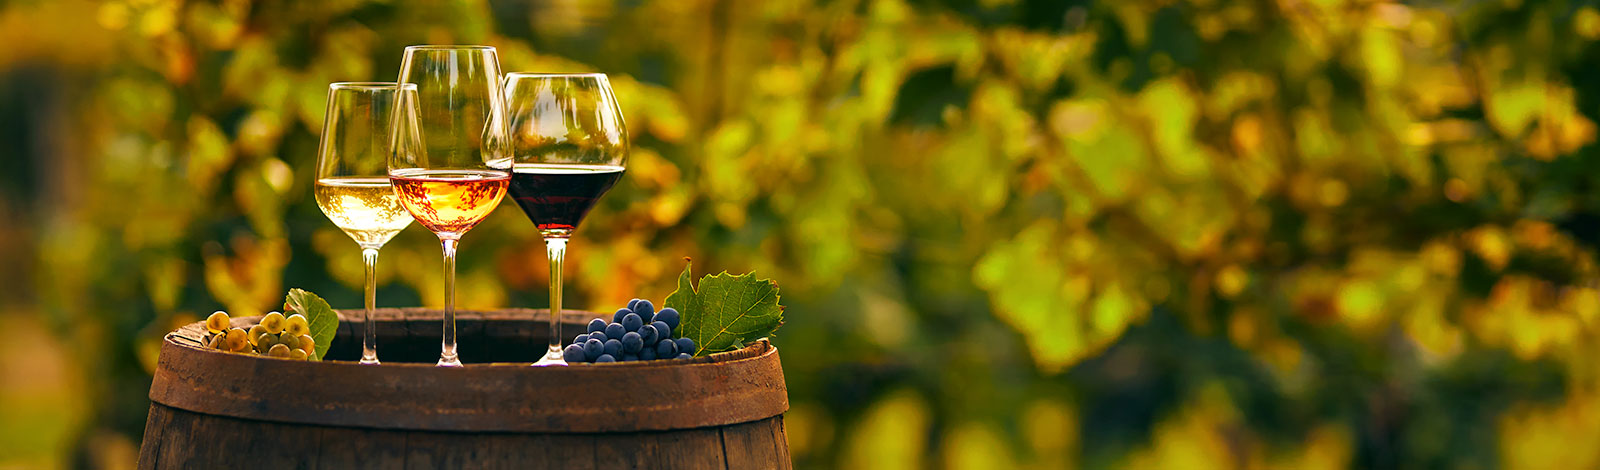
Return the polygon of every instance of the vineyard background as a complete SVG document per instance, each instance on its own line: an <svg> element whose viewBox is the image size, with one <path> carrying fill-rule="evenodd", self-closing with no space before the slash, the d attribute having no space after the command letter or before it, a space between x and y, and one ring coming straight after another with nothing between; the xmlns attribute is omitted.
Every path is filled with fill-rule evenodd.
<svg viewBox="0 0 1600 470"><path fill-rule="evenodd" d="M778 335L793 406L786 423L797 468L1600 468L1600 306L1600 199L1595 119L1600 110L1600 12L1593 1L1131 0L766 0L320 1L0 0L0 208L0 372L0 468L130 467L141 434L159 334L219 308L243 316L277 308L287 287L315 290L340 307L359 306L360 253L315 207L310 185L328 81L393 80L405 44L470 43L497 45L505 71L599 71L611 74L634 140L629 172L584 224L569 253L567 305L607 311L637 295L663 299L687 255L700 271L752 271L780 282L789 320ZM504 207L464 239L459 263L461 307L544 307L547 268L531 223ZM415 227L387 246L380 261L380 306L440 305L437 242Z"/></svg>

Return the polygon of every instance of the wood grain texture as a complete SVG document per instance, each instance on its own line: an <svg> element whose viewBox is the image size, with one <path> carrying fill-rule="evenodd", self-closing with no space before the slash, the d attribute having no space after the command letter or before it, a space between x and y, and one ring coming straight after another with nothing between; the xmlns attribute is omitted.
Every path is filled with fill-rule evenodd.
<svg viewBox="0 0 1600 470"><path fill-rule="evenodd" d="M152 401L173 407L210 414L271 421L391 429L485 432L622 432L696 428L753 421L779 415L789 407L777 349L763 340L739 350L686 360L574 365L567 367L530 367L525 363L470 364L462 368L437 368L429 362L391 362L375 367L344 361L303 362L219 352L197 346L205 331L198 322L167 335L149 395ZM545 311L503 310L490 312L465 312L457 318L463 350L476 342L479 352L494 361L498 350L526 350L536 354L543 343ZM377 316L380 334L380 359L388 352L401 357L417 357L416 348L437 347L439 329L422 326L438 322L437 312L423 309L385 310ZM578 323L597 314L576 312L565 318L573 331L582 331ZM275 393L282 383L313 384L293 394ZM652 400L637 400L636 388L655 390ZM617 420L617 415L647 416L651 419ZM357 327L360 322L344 320L340 330ZM254 319L237 319L235 326L252 326ZM635 383L634 389L606 386L618 383ZM399 348L382 348L383 343L398 343ZM334 348L348 341L337 336Z"/></svg>
<svg viewBox="0 0 1600 470"><path fill-rule="evenodd" d="M789 468L779 462L788 463L788 456L786 450L780 451L786 447L786 442L777 441L781 436L772 429L781 426L781 416L772 419L726 426L719 429L728 469L770 469Z"/></svg>
<svg viewBox="0 0 1600 470"><path fill-rule="evenodd" d="M158 457L162 451L162 445L166 439L165 431L169 426L171 414L166 412L167 407L156 404L152 404L147 415L147 423L143 434L144 439L141 445L140 453L136 468L146 469L158 467Z"/></svg>
<svg viewBox="0 0 1600 470"><path fill-rule="evenodd" d="M353 469L351 470L405 468L405 457L403 453L391 451L396 446L404 447L407 437L406 432L374 429L330 427L321 427L316 457L317 469Z"/></svg>
<svg viewBox="0 0 1600 470"><path fill-rule="evenodd" d="M439 312L420 309L381 309L375 317L383 366L364 366L352 362L359 354L359 322L345 312L327 362L300 362L210 351L199 346L203 325L189 324L166 336L151 393L152 402L137 467L142 468L430 469L435 468L542 469L788 469L790 464L781 415L789 407L777 350L764 340L740 350L686 360L534 368L524 364L542 354L548 316L543 310L463 311L458 320L463 358L491 361L453 370L434 367L440 329ZM576 335L593 313L575 312L563 317L565 334ZM259 318L236 318L233 325L247 328ZM306 384L286 394L284 384ZM649 399L640 399L639 389L653 390Z"/></svg>

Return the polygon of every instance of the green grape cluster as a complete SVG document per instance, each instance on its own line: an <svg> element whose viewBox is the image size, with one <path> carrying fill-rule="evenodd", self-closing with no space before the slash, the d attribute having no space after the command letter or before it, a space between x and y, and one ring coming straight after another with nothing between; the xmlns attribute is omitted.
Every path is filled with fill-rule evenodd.
<svg viewBox="0 0 1600 470"><path fill-rule="evenodd" d="M231 326L230 319L226 312L218 311L210 315L205 322L207 332L202 343L209 348L228 352L259 355L296 360L306 360L314 355L315 343L309 333L309 324L307 318L299 313L286 317L278 312L269 312L257 325L251 326L248 330Z"/></svg>

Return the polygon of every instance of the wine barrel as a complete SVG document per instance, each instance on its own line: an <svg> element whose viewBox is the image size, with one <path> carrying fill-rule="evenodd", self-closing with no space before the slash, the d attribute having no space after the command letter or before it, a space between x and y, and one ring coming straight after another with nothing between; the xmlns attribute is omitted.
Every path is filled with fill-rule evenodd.
<svg viewBox="0 0 1600 470"><path fill-rule="evenodd" d="M693 359L546 367L529 367L546 349L548 311L523 309L459 312L457 324L463 368L436 368L441 330L441 312L422 309L380 309L375 316L382 366L358 365L361 321L359 311L342 311L339 330L323 362L295 361L221 352L202 348L203 323L189 324L165 336L150 393L151 405L137 467L142 468L430 468L601 469L624 468L741 469L791 468L782 416L789 406L777 350L764 340L738 350ZM565 312L563 335L577 335L594 312ZM233 318L233 326L247 328L260 318Z"/></svg>

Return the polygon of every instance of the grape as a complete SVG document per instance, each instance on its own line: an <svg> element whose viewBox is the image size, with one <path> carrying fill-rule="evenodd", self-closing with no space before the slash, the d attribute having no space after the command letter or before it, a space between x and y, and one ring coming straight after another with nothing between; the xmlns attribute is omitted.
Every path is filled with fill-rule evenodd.
<svg viewBox="0 0 1600 470"><path fill-rule="evenodd" d="M209 335L209 338L204 341L207 348L214 349L223 349L224 346L223 335L219 334Z"/></svg>
<svg viewBox="0 0 1600 470"><path fill-rule="evenodd" d="M587 328L586 333L591 333L603 331L606 328L607 324L604 320L599 318L595 318L588 324Z"/></svg>
<svg viewBox="0 0 1600 470"><path fill-rule="evenodd" d="M639 355L632 353L625 353L622 359L623 362L634 362L639 360Z"/></svg>
<svg viewBox="0 0 1600 470"><path fill-rule="evenodd" d="M247 332L247 339L251 345L256 345L259 341L261 336L267 334L266 328L258 324L251 327Z"/></svg>
<svg viewBox="0 0 1600 470"><path fill-rule="evenodd" d="M625 308L621 308L616 311L613 316L612 323L620 323L625 315L633 313L631 309Z"/></svg>
<svg viewBox="0 0 1600 470"><path fill-rule="evenodd" d="M613 355L607 354L602 354L593 362L598 363L602 363L617 362Z"/></svg>
<svg viewBox="0 0 1600 470"><path fill-rule="evenodd" d="M671 358L677 355L677 343L671 339L662 339L657 344L655 348L657 357L664 358Z"/></svg>
<svg viewBox="0 0 1600 470"><path fill-rule="evenodd" d="M592 338L584 342L583 346L586 359L592 361L604 353L604 343L597 338L591 337Z"/></svg>
<svg viewBox="0 0 1600 470"><path fill-rule="evenodd" d="M635 308L640 301L640 299L636 298L634 298L629 301L627 305L627 309L631 310Z"/></svg>
<svg viewBox="0 0 1600 470"><path fill-rule="evenodd" d="M639 356L640 360L645 361L655 360L657 357L656 350L653 348L646 347L639 352Z"/></svg>
<svg viewBox="0 0 1600 470"><path fill-rule="evenodd" d="M276 343L284 345L290 349L299 349L299 336L291 335L286 332L278 336L279 337Z"/></svg>
<svg viewBox="0 0 1600 470"><path fill-rule="evenodd" d="M621 341L622 348L625 353L636 353L641 350L643 343L641 336L635 332L627 332Z"/></svg>
<svg viewBox="0 0 1600 470"><path fill-rule="evenodd" d="M262 318L260 324L267 328L269 333L278 334L284 330L287 320L280 312L271 312Z"/></svg>
<svg viewBox="0 0 1600 470"><path fill-rule="evenodd" d="M615 357L620 356L623 348L621 341L614 339L608 339L604 344L604 353Z"/></svg>
<svg viewBox="0 0 1600 470"><path fill-rule="evenodd" d="M653 304L648 300L641 300L632 310L636 313L645 314L646 312L652 316L655 312Z"/></svg>
<svg viewBox="0 0 1600 470"><path fill-rule="evenodd" d="M646 325L651 324L656 314L652 312L645 312L637 311L633 313L638 314L641 318L642 324Z"/></svg>
<svg viewBox="0 0 1600 470"><path fill-rule="evenodd" d="M688 359L692 357L690 354L686 353L681 353L675 358L680 359Z"/></svg>
<svg viewBox="0 0 1600 470"><path fill-rule="evenodd" d="M653 345L659 337L657 328L653 325L648 324L643 326L637 331L643 341L643 344L648 345Z"/></svg>
<svg viewBox="0 0 1600 470"><path fill-rule="evenodd" d="M208 316L205 322L205 326L208 331L213 334L223 332L229 328L230 320L227 313L219 310Z"/></svg>
<svg viewBox="0 0 1600 470"><path fill-rule="evenodd" d="M626 331L631 332L636 332L643 324L642 319L639 315L632 313L624 316L621 323Z"/></svg>
<svg viewBox="0 0 1600 470"><path fill-rule="evenodd" d="M572 344L563 349L563 356L564 360L570 363L585 362L587 360L584 346L579 344Z"/></svg>
<svg viewBox="0 0 1600 470"><path fill-rule="evenodd" d="M290 355L289 358L293 360L308 360L309 354L302 350L296 349L290 351Z"/></svg>
<svg viewBox="0 0 1600 470"><path fill-rule="evenodd" d="M585 334L580 334L575 336L569 344L581 345L586 342L589 336L586 332Z"/></svg>
<svg viewBox="0 0 1600 470"><path fill-rule="evenodd" d="M290 348L282 344L275 344L268 350L268 355L272 357L286 358L290 356Z"/></svg>
<svg viewBox="0 0 1600 470"><path fill-rule="evenodd" d="M285 330L290 336L299 336L309 334L309 325L306 317L300 314L293 314L288 317Z"/></svg>
<svg viewBox="0 0 1600 470"><path fill-rule="evenodd" d="M668 307L663 309L655 315L655 320L665 322L670 327L674 329L678 328L680 319L679 313L676 309Z"/></svg>
<svg viewBox="0 0 1600 470"><path fill-rule="evenodd" d="M315 343L313 337L306 335L302 335L297 338L299 349L308 354L313 354L315 350Z"/></svg>
<svg viewBox="0 0 1600 470"><path fill-rule="evenodd" d="M607 338L620 340L620 339L626 331L621 323L610 323L605 330L605 334Z"/></svg>
<svg viewBox="0 0 1600 470"><path fill-rule="evenodd" d="M692 353L696 352L694 341L688 338L678 338L675 340L678 352L681 353Z"/></svg>
<svg viewBox="0 0 1600 470"><path fill-rule="evenodd" d="M227 330L224 338L224 342L227 350L238 352L242 352L245 348L249 346L245 330L238 328L231 328Z"/></svg>
<svg viewBox="0 0 1600 470"><path fill-rule="evenodd" d="M666 322L658 320L651 325L657 330L659 337L664 338L670 338L672 335L672 327L667 324Z"/></svg>

